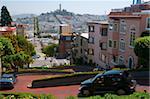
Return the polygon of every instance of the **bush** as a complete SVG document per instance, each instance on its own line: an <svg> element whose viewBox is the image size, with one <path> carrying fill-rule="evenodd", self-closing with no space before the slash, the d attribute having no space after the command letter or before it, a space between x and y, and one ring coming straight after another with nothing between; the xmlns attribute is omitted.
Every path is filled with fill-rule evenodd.
<svg viewBox="0 0 150 99"><path fill-rule="evenodd" d="M49 94L47 95L43 94L37 95L29 93L0 93L0 99L56 99L53 95Z"/></svg>

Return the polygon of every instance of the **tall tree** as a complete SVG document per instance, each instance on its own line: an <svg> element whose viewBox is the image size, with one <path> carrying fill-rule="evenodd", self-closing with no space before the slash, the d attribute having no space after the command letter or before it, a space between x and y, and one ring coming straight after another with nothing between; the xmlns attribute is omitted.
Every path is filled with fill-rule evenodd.
<svg viewBox="0 0 150 99"><path fill-rule="evenodd" d="M34 17L33 19L34 27L34 34L38 35L39 37L39 22L38 17Z"/></svg>
<svg viewBox="0 0 150 99"><path fill-rule="evenodd" d="M12 19L6 7L7 6L3 6L1 10L1 26L11 26Z"/></svg>
<svg viewBox="0 0 150 99"><path fill-rule="evenodd" d="M46 56L50 56L51 57L55 55L57 51L58 45L56 44L52 44L52 45L44 47L42 50L45 55L46 53Z"/></svg>
<svg viewBox="0 0 150 99"><path fill-rule="evenodd" d="M137 56L138 56L139 60L139 65L143 65L144 67L148 67L149 65L149 60L150 62L149 58L150 44L150 36L147 36L143 37L136 39L135 44L134 51Z"/></svg>

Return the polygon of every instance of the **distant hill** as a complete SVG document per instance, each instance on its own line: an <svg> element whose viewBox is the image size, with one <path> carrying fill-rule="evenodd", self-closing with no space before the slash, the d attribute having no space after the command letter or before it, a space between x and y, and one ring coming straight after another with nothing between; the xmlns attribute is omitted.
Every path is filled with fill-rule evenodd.
<svg viewBox="0 0 150 99"><path fill-rule="evenodd" d="M17 18L26 18L29 17L27 18L33 17L38 15L32 14L20 14L18 15L14 15L12 16L15 21Z"/></svg>
<svg viewBox="0 0 150 99"><path fill-rule="evenodd" d="M64 10L59 11L61 10L56 10L52 12L42 13L38 16L37 16L39 20L39 25L41 32L53 32L58 33L59 25L63 23L67 23L72 24L72 28L74 32L87 32L87 27L86 23L89 21L93 21L94 19L94 21L105 20L107 19L107 16L105 15L99 15L83 14L76 14L72 12L68 12L67 10L63 9ZM32 14L21 14L23 15L18 15L13 17L15 18L17 23L29 24L30 25L30 29L34 28L33 27L33 17L36 15Z"/></svg>

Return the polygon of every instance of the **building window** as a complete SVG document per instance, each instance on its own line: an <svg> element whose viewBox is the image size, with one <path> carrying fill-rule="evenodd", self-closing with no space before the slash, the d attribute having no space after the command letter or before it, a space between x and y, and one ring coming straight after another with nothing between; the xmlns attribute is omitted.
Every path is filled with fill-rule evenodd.
<svg viewBox="0 0 150 99"><path fill-rule="evenodd" d="M123 56L119 56L119 65L124 65L124 57Z"/></svg>
<svg viewBox="0 0 150 99"><path fill-rule="evenodd" d="M100 46L101 50L106 50L107 48L107 43L103 42L102 44L100 41Z"/></svg>
<svg viewBox="0 0 150 99"><path fill-rule="evenodd" d="M109 30L113 30L113 24L111 22L109 25Z"/></svg>
<svg viewBox="0 0 150 99"><path fill-rule="evenodd" d="M80 51L82 55L82 48Z"/></svg>
<svg viewBox="0 0 150 99"><path fill-rule="evenodd" d="M148 18L147 19L147 29L150 29L150 17Z"/></svg>
<svg viewBox="0 0 150 99"><path fill-rule="evenodd" d="M112 40L109 40L108 44L109 42L109 47L112 47Z"/></svg>
<svg viewBox="0 0 150 99"><path fill-rule="evenodd" d="M114 41L113 44L113 48L116 48L117 46L117 41Z"/></svg>
<svg viewBox="0 0 150 99"><path fill-rule="evenodd" d="M94 26L89 26L89 32L94 32Z"/></svg>
<svg viewBox="0 0 150 99"><path fill-rule="evenodd" d="M114 55L113 56L113 62L116 63L117 63L118 59L118 57Z"/></svg>
<svg viewBox="0 0 150 99"><path fill-rule="evenodd" d="M80 44L82 47L83 43L82 38L80 41Z"/></svg>
<svg viewBox="0 0 150 99"><path fill-rule="evenodd" d="M123 51L125 50L125 42L123 38L122 40L121 38L120 43L119 49Z"/></svg>
<svg viewBox="0 0 150 99"><path fill-rule="evenodd" d="M101 28L101 35L103 36L107 36L107 28Z"/></svg>
<svg viewBox="0 0 150 99"><path fill-rule="evenodd" d="M130 30L130 46L134 46L135 34L136 30L135 27L132 27Z"/></svg>
<svg viewBox="0 0 150 99"><path fill-rule="evenodd" d="M67 37L66 35L65 40L71 40L71 37Z"/></svg>
<svg viewBox="0 0 150 99"><path fill-rule="evenodd" d="M120 23L120 32L121 34L125 34L126 32L126 24L124 19L122 19Z"/></svg>
<svg viewBox="0 0 150 99"><path fill-rule="evenodd" d="M117 24L114 24L114 31L117 32L118 32L118 28Z"/></svg>
<svg viewBox="0 0 150 99"><path fill-rule="evenodd" d="M93 49L89 49L88 51L89 55L94 55L94 50Z"/></svg>
<svg viewBox="0 0 150 99"><path fill-rule="evenodd" d="M90 37L89 39L89 43L94 44L94 37Z"/></svg>
<svg viewBox="0 0 150 99"><path fill-rule="evenodd" d="M100 54L100 60L104 62L106 62L106 56L104 54Z"/></svg>

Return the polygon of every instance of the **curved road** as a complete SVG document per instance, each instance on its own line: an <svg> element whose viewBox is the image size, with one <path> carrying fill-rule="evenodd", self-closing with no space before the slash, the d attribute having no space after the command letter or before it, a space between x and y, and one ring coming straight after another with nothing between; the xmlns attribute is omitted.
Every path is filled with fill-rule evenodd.
<svg viewBox="0 0 150 99"><path fill-rule="evenodd" d="M28 92L38 94L43 94L41 93L47 94L51 94L55 96L59 99L63 99L68 96L77 96L78 92L78 87L79 89L80 85L62 86L56 87L38 88L32 89L27 88L27 85L32 82L32 80L43 78L51 76L56 76L58 75L54 75L50 74L52 75L28 75L18 76L17 81L16 85L15 83L15 88L11 90L6 90L0 91L1 92ZM138 85L136 89L137 91L144 92L142 91L147 90L149 93L150 91L150 87L144 86L140 86Z"/></svg>

